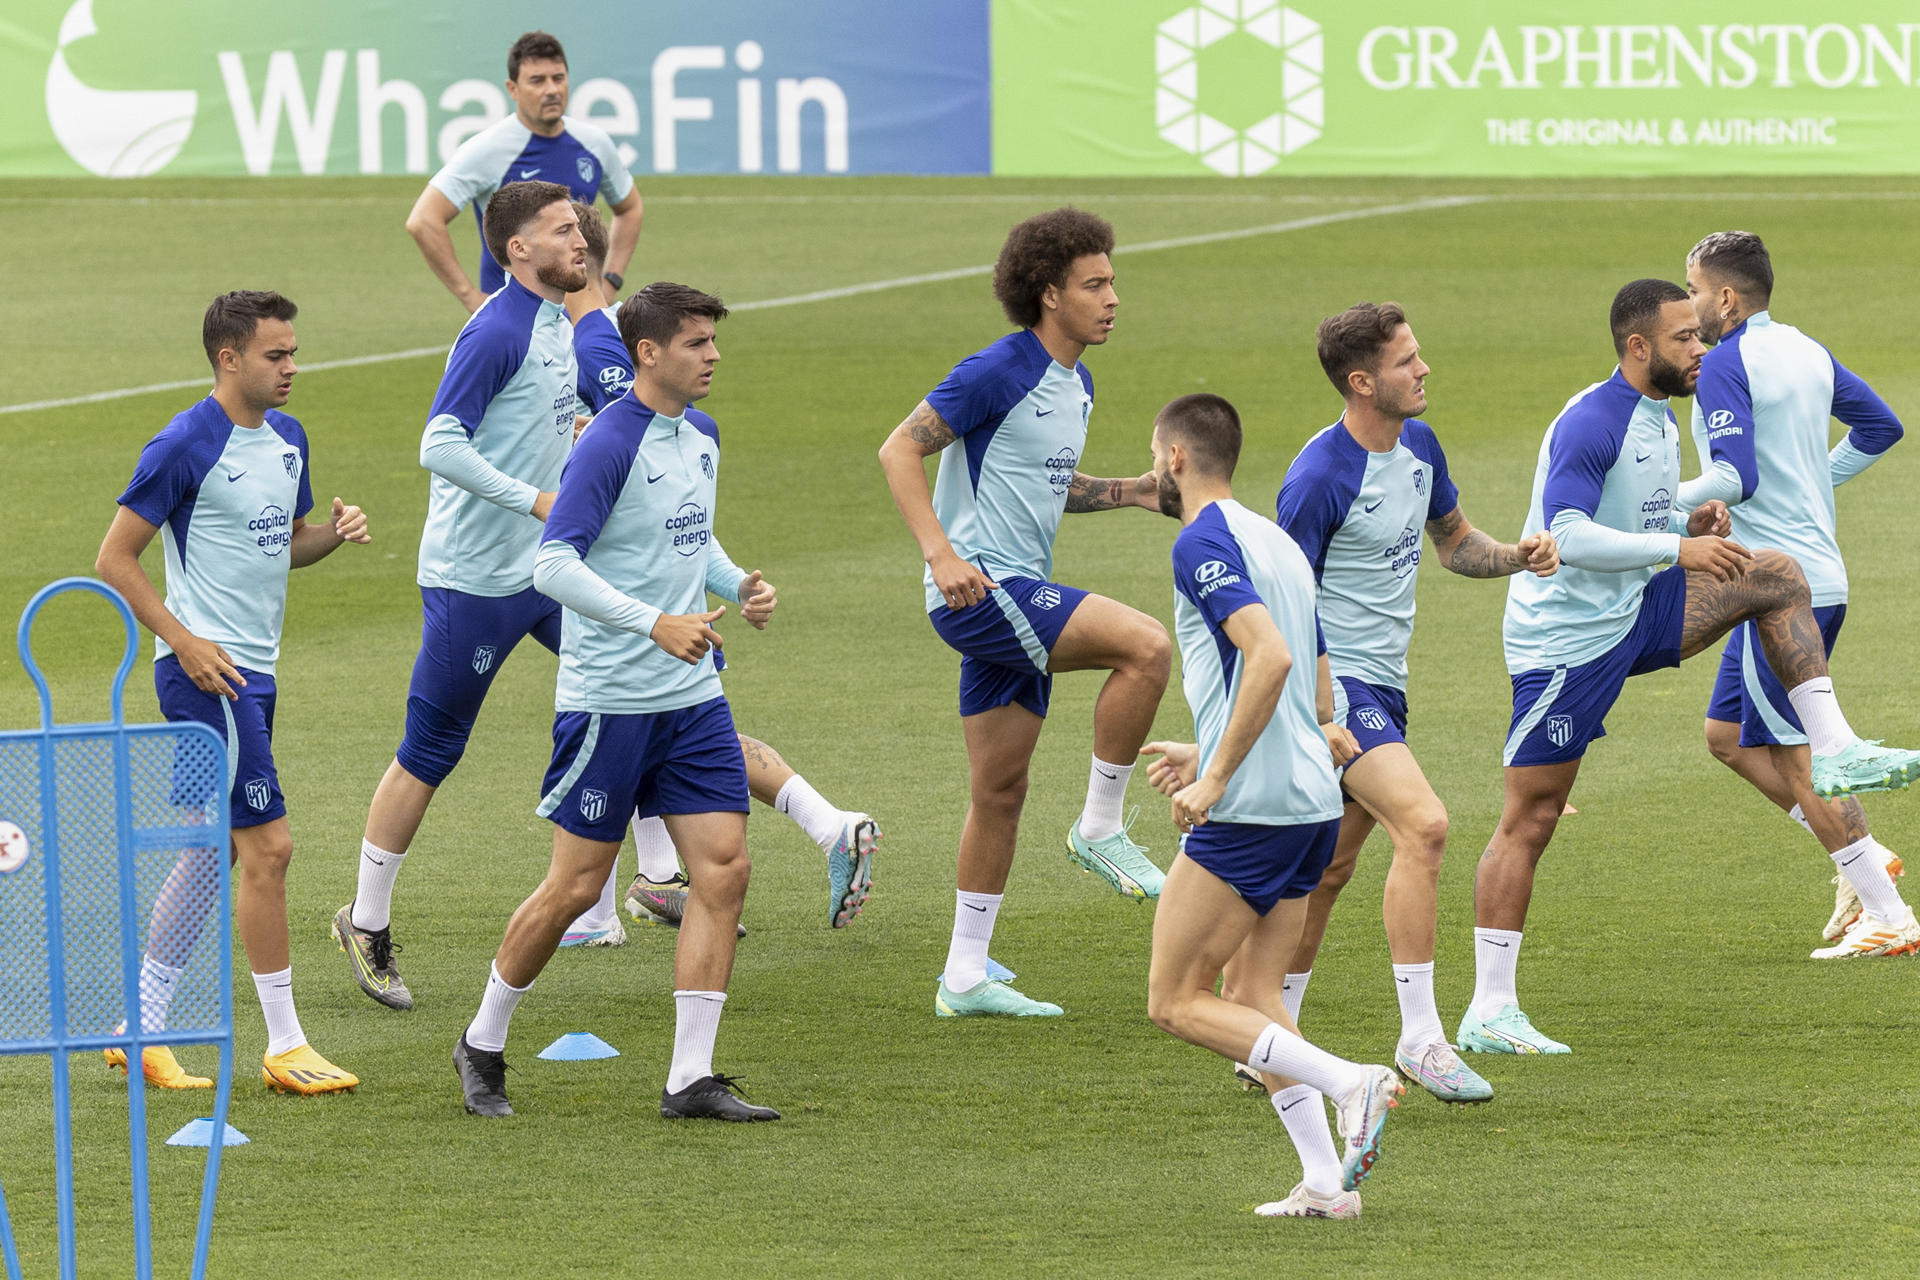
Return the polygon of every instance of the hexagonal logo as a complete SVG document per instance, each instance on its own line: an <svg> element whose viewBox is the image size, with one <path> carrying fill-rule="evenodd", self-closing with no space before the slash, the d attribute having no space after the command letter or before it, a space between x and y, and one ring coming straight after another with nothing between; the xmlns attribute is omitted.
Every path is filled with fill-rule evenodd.
<svg viewBox="0 0 1920 1280"><path fill-rule="evenodd" d="M1226 176L1249 176L1266 172L1283 157L1319 139L1324 126L1323 39L1319 24L1275 0L1203 0L1159 24L1155 39L1156 89L1156 126L1161 137ZM1279 108L1243 128L1237 128L1205 110L1209 89L1202 76L1203 52L1231 37L1252 38L1280 55L1279 74L1269 89L1262 88L1260 102Z"/></svg>

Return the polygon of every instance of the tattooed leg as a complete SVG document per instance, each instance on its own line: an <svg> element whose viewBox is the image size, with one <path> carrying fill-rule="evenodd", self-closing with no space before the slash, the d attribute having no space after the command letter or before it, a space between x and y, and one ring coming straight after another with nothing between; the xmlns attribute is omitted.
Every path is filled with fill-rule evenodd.
<svg viewBox="0 0 1920 1280"><path fill-rule="evenodd" d="M1827 674L1824 642L1813 616L1806 581L1797 563L1781 552L1765 550L1756 552L1751 566L1743 576L1726 582L1699 571L1688 571L1682 640L1682 658L1694 656L1740 622L1753 618L1769 663L1784 686L1790 688Z"/></svg>
<svg viewBox="0 0 1920 1280"><path fill-rule="evenodd" d="M744 734L738 734L739 742L742 750L752 798L772 807L781 789L796 773L776 750L763 742Z"/></svg>

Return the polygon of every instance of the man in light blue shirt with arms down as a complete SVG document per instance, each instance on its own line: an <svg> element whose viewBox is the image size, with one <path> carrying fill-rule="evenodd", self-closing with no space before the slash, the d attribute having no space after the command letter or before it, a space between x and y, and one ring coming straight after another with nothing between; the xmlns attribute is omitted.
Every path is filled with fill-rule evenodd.
<svg viewBox="0 0 1920 1280"><path fill-rule="evenodd" d="M763 628L778 602L773 586L734 565L713 535L720 435L713 420L690 405L708 394L718 354L713 323L727 314L720 300L683 285L656 283L635 294L621 309L619 327L633 357L634 390L598 415L566 466L538 554L536 584L565 607L552 758L536 813L556 824L549 871L509 923L477 1013L452 1053L468 1112L486 1117L510 1116L503 1057L510 1017L575 917L599 896L632 815L662 816L693 873L675 960L676 1027L673 1057L659 1106L664 1117L775 1121L779 1112L744 1102L711 1064L749 872L745 838L749 791L739 742L713 659L722 638L711 627L727 610L706 608L708 591L737 604L748 623Z"/></svg>
<svg viewBox="0 0 1920 1280"><path fill-rule="evenodd" d="M1730 523L1725 504L1712 500L1683 517L1674 508L1679 480L1678 431L1668 401L1693 393L1705 349L1687 292L1667 280L1641 279L1620 289L1609 318L1619 366L1611 377L1575 395L1550 426L1540 450L1525 533L1549 529L1558 539L1562 568L1553 578L1511 578L1504 631L1515 707L1504 751L1505 801L1498 826L1479 864L1476 880L1476 988L1455 1040L1463 1050L1497 1053L1566 1053L1569 1047L1540 1033L1519 1006L1514 976L1537 865L1554 833L1589 743L1605 734L1604 719L1630 677L1677 664L1749 619L1813 745L1811 771L1788 778L1794 795L1815 825L1838 822L1815 796L1887 789L1920 774L1920 753L1876 748L1856 737L1835 696L1805 576L1790 555L1725 540ZM1903 935L1920 944L1920 923L1905 906L1883 908Z"/></svg>
<svg viewBox="0 0 1920 1280"><path fill-rule="evenodd" d="M1848 581L1836 534L1834 489L1879 460L1904 435L1902 425L1883 400L1817 342L1769 315L1774 273L1765 244L1752 232L1732 231L1710 234L1690 250L1686 282L1704 341L1714 347L1704 357L1694 403L1693 432L1703 474L1679 487L1683 508L1718 499L1730 507L1733 535L1746 546L1774 548L1794 556L1808 579L1813 612L1830 656L1847 612ZM1752 622L1730 633L1707 714L1706 735L1711 752L1809 831L1815 831L1776 760L1790 758L1789 771L1805 773L1810 748L1786 692L1763 657ZM1836 907L1822 934L1834 946L1813 951L1816 959L1902 954L1906 945L1889 922L1864 909L1854 878L1874 880L1873 897L1890 907L1898 892L1878 884L1880 866L1897 875L1900 859L1873 838L1858 800L1846 799L1832 807L1839 822L1818 835L1835 863ZM1838 418L1851 429L1843 440L1829 448L1829 418Z"/></svg>
<svg viewBox="0 0 1920 1280"><path fill-rule="evenodd" d="M1150 743L1145 751L1165 754L1148 776L1172 795L1172 816L1185 835L1164 883L1155 919L1148 989L1148 1016L1163 1030L1260 1071L1302 1163L1303 1179L1286 1198L1259 1206L1261 1215L1356 1219L1361 1209L1357 1186L1375 1164L1384 1121L1404 1088L1389 1067L1355 1065L1303 1039L1281 993L1281 977L1301 937L1307 900L1332 856L1343 805L1323 721L1331 719L1331 675L1319 648L1313 573L1300 549L1280 527L1235 502L1230 486L1243 438L1238 414L1222 397L1201 393L1174 399L1157 414L1151 444L1158 506L1183 524L1172 550L1183 686L1194 717L1197 745ZM1229 999L1214 994L1223 965L1237 953L1249 972ZM1333 1098L1346 1152L1335 1154L1321 1095ZM1338 732L1342 752L1352 753L1351 737Z"/></svg>

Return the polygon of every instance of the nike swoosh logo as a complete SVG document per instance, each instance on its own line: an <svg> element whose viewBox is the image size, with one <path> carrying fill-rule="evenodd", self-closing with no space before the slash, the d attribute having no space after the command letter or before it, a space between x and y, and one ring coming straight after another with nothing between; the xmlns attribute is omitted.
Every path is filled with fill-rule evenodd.
<svg viewBox="0 0 1920 1280"><path fill-rule="evenodd" d="M383 860L374 858L368 855L363 852L363 859L376 866L384 867L387 863Z"/></svg>
<svg viewBox="0 0 1920 1280"><path fill-rule="evenodd" d="M1652 457L1652 453L1645 455L1636 455L1636 463L1643 463Z"/></svg>
<svg viewBox="0 0 1920 1280"><path fill-rule="evenodd" d="M1509 947L1513 945L1507 942L1490 939L1482 939L1483 942L1500 947L1505 948Z"/></svg>
<svg viewBox="0 0 1920 1280"><path fill-rule="evenodd" d="M1110 780L1118 780L1118 773L1110 773L1103 769L1099 769L1097 765L1095 769L1100 775Z"/></svg>
<svg viewBox="0 0 1920 1280"><path fill-rule="evenodd" d="M540 170L536 167L534 168L524 168L519 171L519 176L520 180L525 181L536 179L539 174Z"/></svg>
<svg viewBox="0 0 1920 1280"><path fill-rule="evenodd" d="M1410 983L1410 978L1404 977L1397 977L1396 981L1403 984L1407 984Z"/></svg>
<svg viewBox="0 0 1920 1280"><path fill-rule="evenodd" d="M543 367L552 367L555 362L554 358L543 357Z"/></svg>
<svg viewBox="0 0 1920 1280"><path fill-rule="evenodd" d="M237 473L228 474L226 478L229 483L236 481L248 473L244 470Z"/></svg>
<svg viewBox="0 0 1920 1280"><path fill-rule="evenodd" d="M968 903L963 905L970 909L983 913L985 913L987 909L983 906Z"/></svg>
<svg viewBox="0 0 1920 1280"><path fill-rule="evenodd" d="M1294 1101L1282 1104L1280 1108L1282 1112L1289 1110L1306 1100L1304 1099L1295 1099Z"/></svg>
<svg viewBox="0 0 1920 1280"><path fill-rule="evenodd" d="M664 477L666 473L660 473L659 475L649 476L647 478L647 483L651 485Z"/></svg>
<svg viewBox="0 0 1920 1280"><path fill-rule="evenodd" d="M1861 854L1856 854L1854 857L1842 863L1842 867L1850 866L1862 856Z"/></svg>
<svg viewBox="0 0 1920 1280"><path fill-rule="evenodd" d="M1371 513L1379 507L1384 501L1384 497L1374 503L1363 508L1366 513Z"/></svg>
<svg viewBox="0 0 1920 1280"><path fill-rule="evenodd" d="M1040 410L1035 411L1035 417L1042 417L1047 416L1056 411L1052 409Z"/></svg>

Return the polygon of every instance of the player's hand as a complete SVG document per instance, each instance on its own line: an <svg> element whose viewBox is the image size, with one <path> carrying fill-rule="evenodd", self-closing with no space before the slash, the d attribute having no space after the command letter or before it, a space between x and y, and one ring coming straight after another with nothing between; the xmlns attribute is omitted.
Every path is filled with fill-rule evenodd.
<svg viewBox="0 0 1920 1280"><path fill-rule="evenodd" d="M725 614L725 605L709 612L683 615L661 615L650 632L650 637L662 650L689 664L696 664L712 649L723 644L722 637L709 625Z"/></svg>
<svg viewBox="0 0 1920 1280"><path fill-rule="evenodd" d="M337 495L332 501L332 526L336 535L346 542L367 544L372 541L368 528L367 516L359 506L346 506Z"/></svg>
<svg viewBox="0 0 1920 1280"><path fill-rule="evenodd" d="M757 629L764 630L777 604L777 596L774 586L763 579L758 570L747 574L740 584L739 593L743 619Z"/></svg>
<svg viewBox="0 0 1920 1280"><path fill-rule="evenodd" d="M949 551L928 561L935 585L951 610L963 609L984 600L987 592L998 589L998 585L976 566Z"/></svg>
<svg viewBox="0 0 1920 1280"><path fill-rule="evenodd" d="M573 440L577 443L580 436L592 420L592 415L583 413L576 413L573 430Z"/></svg>
<svg viewBox="0 0 1920 1280"><path fill-rule="evenodd" d="M1167 741L1154 741L1140 748L1139 755L1157 757L1148 765L1147 776L1148 783L1164 795L1171 797L1178 791L1194 782L1198 769L1198 744Z"/></svg>
<svg viewBox="0 0 1920 1280"><path fill-rule="evenodd" d="M1208 822L1208 811L1224 794L1224 783L1214 781L1210 776L1200 779L1178 791L1172 798L1172 814L1174 822L1183 833Z"/></svg>
<svg viewBox="0 0 1920 1280"><path fill-rule="evenodd" d="M529 513L534 517L544 522L550 513L553 504L557 496L556 492L540 492L536 496Z"/></svg>
<svg viewBox="0 0 1920 1280"><path fill-rule="evenodd" d="M1516 550L1520 555L1525 571L1540 577L1553 576L1560 564L1557 541L1550 532L1542 531L1523 538L1516 544Z"/></svg>
<svg viewBox="0 0 1920 1280"><path fill-rule="evenodd" d="M1730 534L1731 528L1730 511L1724 502L1718 499L1709 501L1696 509L1690 514L1687 524L1687 531L1690 537L1710 536L1724 538Z"/></svg>
<svg viewBox="0 0 1920 1280"><path fill-rule="evenodd" d="M247 683L231 656L218 643L190 635L181 642L172 646L183 671L201 691L232 700L238 700L234 686L245 687Z"/></svg>
<svg viewBox="0 0 1920 1280"><path fill-rule="evenodd" d="M1361 754L1357 741L1352 734L1345 726L1329 722L1320 726L1327 740L1333 763L1336 768L1342 768Z"/></svg>
<svg viewBox="0 0 1920 1280"><path fill-rule="evenodd" d="M1134 483L1133 498L1135 504L1151 511L1159 511L1157 478L1154 472L1150 470L1139 477Z"/></svg>
<svg viewBox="0 0 1920 1280"><path fill-rule="evenodd" d="M1731 581L1744 575L1753 560L1752 553L1739 544L1717 536L1707 535L1681 539L1679 565L1684 569L1706 573L1722 581Z"/></svg>

